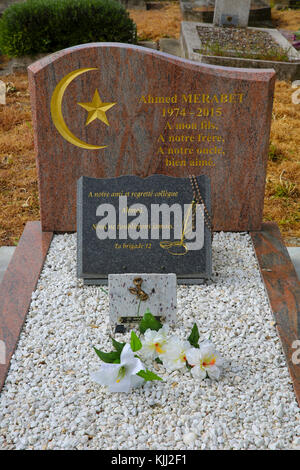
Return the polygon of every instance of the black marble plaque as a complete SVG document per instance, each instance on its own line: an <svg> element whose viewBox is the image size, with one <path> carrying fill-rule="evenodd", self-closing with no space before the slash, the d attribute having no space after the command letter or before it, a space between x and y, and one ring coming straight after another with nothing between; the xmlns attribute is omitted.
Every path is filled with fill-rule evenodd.
<svg viewBox="0 0 300 470"><path fill-rule="evenodd" d="M105 284L109 273L175 273L180 283L198 283L211 277L211 235L210 228L204 217L204 205L210 215L211 209L210 184L208 176L197 176L198 192L203 197L203 205L197 195L197 205L193 204L194 193L190 178L176 178L163 175L154 175L146 178L134 176L123 176L115 178L91 178L83 176L78 180L77 195L77 274L87 284Z"/></svg>

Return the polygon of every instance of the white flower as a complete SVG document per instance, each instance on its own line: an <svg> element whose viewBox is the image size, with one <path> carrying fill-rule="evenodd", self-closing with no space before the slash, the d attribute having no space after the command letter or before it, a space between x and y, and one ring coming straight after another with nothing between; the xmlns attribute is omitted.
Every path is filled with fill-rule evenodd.
<svg viewBox="0 0 300 470"><path fill-rule="evenodd" d="M144 341L142 342L143 346L140 352L145 357L149 359L159 357L165 353L165 345L167 341L167 336L169 329L169 327L166 323L162 328L157 331L149 329L147 329L144 335Z"/></svg>
<svg viewBox="0 0 300 470"><path fill-rule="evenodd" d="M114 392L123 392L128 393L131 389L139 386L144 383L144 379L136 375L141 370L145 370L145 368L140 360L134 356L129 344L126 344L123 349L120 356L120 364L103 363L98 371L94 373L91 373L91 379L102 385L106 385L109 387L109 391Z"/></svg>
<svg viewBox="0 0 300 470"><path fill-rule="evenodd" d="M187 360L192 367L191 371L192 375L196 378L204 379L208 375L210 379L218 380L220 376L221 371L220 369L223 364L223 360L215 348L213 344L210 340L206 340L199 344L199 349L195 348L190 349L186 354Z"/></svg>
<svg viewBox="0 0 300 470"><path fill-rule="evenodd" d="M165 349L165 353L163 356L163 363L167 370L171 371L182 368L186 365L186 359L187 361L186 353L191 347L190 342L181 340L177 337L172 337L166 344Z"/></svg>

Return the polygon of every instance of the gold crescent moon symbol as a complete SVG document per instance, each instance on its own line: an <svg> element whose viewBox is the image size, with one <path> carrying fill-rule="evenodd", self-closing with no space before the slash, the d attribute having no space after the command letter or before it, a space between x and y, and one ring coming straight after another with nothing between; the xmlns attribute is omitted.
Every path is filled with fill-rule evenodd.
<svg viewBox="0 0 300 470"><path fill-rule="evenodd" d="M85 149L100 149L108 146L100 146L89 144L81 140L74 135L70 130L66 124L63 117L62 112L62 102L64 94L69 84L78 76L88 71L97 70L97 68L83 68L71 72L68 74L59 82L54 91L51 100L51 114L53 122L55 126L58 131L66 140L72 144Z"/></svg>

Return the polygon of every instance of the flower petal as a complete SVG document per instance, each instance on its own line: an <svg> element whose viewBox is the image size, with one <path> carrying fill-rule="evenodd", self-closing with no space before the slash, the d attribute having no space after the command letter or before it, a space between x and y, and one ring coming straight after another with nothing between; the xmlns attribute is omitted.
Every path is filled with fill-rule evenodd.
<svg viewBox="0 0 300 470"><path fill-rule="evenodd" d="M200 344L199 347L202 357L208 357L216 354L216 350L214 345L211 343L205 342L205 344Z"/></svg>
<svg viewBox="0 0 300 470"><path fill-rule="evenodd" d="M158 331L153 330L149 329L145 331L144 337L144 341L147 343L152 343L156 342L157 338L161 339L161 336Z"/></svg>
<svg viewBox="0 0 300 470"><path fill-rule="evenodd" d="M202 356L200 350L197 348L190 348L186 353L187 360L190 365L194 365L198 364L199 366Z"/></svg>
<svg viewBox="0 0 300 470"><path fill-rule="evenodd" d="M129 375L125 375L124 379L123 377L118 383L117 381L110 383L109 387L109 391L114 392L122 392L127 393L130 391L131 387L131 376Z"/></svg>
<svg viewBox="0 0 300 470"><path fill-rule="evenodd" d="M124 365L131 362L135 359L134 356L134 354L129 344L125 344L125 345L121 353L120 360L121 365Z"/></svg>
<svg viewBox="0 0 300 470"><path fill-rule="evenodd" d="M145 331L144 337L144 341L142 342L143 346L140 352L140 354L146 358L152 358L159 357L165 353L165 349L164 345L166 344L167 338L167 334L169 330L169 325L164 325L160 330L156 331L149 329Z"/></svg>
<svg viewBox="0 0 300 470"><path fill-rule="evenodd" d="M144 343L142 348L139 352L140 355L147 359L149 359L157 357L157 353L154 344L146 344Z"/></svg>
<svg viewBox="0 0 300 470"><path fill-rule="evenodd" d="M133 359L135 360L130 363L127 363L126 367L127 369L127 373L132 376L137 374L140 370L145 370L145 368L143 364L138 357Z"/></svg>
<svg viewBox="0 0 300 470"><path fill-rule="evenodd" d="M210 379L217 380L219 379L221 371L220 370L217 366L213 365L214 366L207 367L206 370L208 375Z"/></svg>
<svg viewBox="0 0 300 470"><path fill-rule="evenodd" d="M200 366L196 366L191 369L191 371L192 375L197 379L198 379L202 380L206 378L206 371L200 368Z"/></svg>
<svg viewBox="0 0 300 470"><path fill-rule="evenodd" d="M90 373L90 375L91 379L101 385L109 385L112 381L116 380L120 366L119 364L113 364L103 363L99 369L98 371Z"/></svg>

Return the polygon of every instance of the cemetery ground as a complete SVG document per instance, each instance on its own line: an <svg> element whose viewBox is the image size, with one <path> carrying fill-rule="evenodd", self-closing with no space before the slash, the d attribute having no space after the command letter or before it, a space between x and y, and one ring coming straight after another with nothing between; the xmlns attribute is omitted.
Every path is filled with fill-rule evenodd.
<svg viewBox="0 0 300 470"><path fill-rule="evenodd" d="M17 244L27 221L39 220L39 207L37 179L33 143L33 135L27 74L21 73L0 77L7 85L7 105L0 108L0 204L2 209L0 215L0 246L7 245L13 246ZM299 201L300 191L300 105L292 103L292 95L295 91L289 82L277 81L276 85L270 141L270 146L264 209L264 221L275 221L279 226L285 242L287 246L299 245L300 233L300 205ZM131 11L131 16L137 24L139 39L156 41L163 37L179 38L181 16L179 5L172 3L159 10ZM300 24L300 11L278 11L272 10L272 14L277 27L289 30L297 30ZM4 64L6 59L2 57L0 67Z"/></svg>

